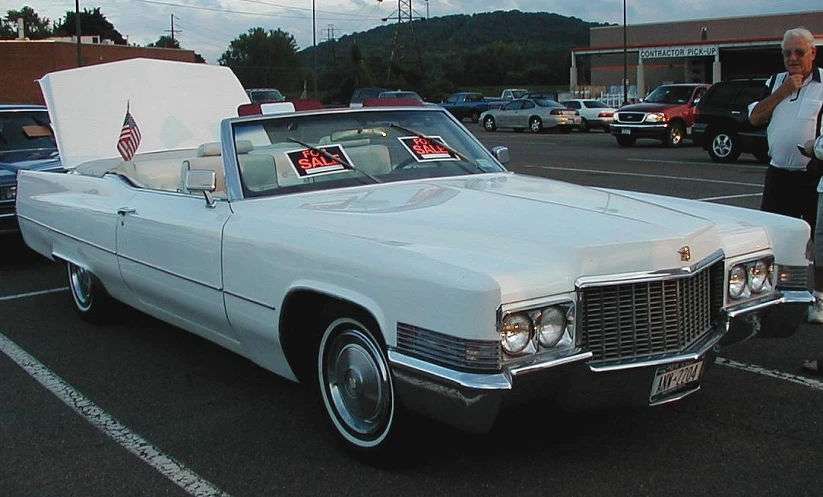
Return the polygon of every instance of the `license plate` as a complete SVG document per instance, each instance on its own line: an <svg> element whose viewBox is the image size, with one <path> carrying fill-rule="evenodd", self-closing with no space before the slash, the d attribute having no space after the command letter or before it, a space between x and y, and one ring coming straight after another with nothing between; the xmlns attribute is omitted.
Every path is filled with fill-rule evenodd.
<svg viewBox="0 0 823 497"><path fill-rule="evenodd" d="M621 130L621 134L629 135L631 134L631 130L628 128L624 128L622 129Z"/></svg>
<svg viewBox="0 0 823 497"><path fill-rule="evenodd" d="M659 368L655 373L650 395L650 402L654 402L666 396L699 383L703 369L703 361L680 363L674 364Z"/></svg>

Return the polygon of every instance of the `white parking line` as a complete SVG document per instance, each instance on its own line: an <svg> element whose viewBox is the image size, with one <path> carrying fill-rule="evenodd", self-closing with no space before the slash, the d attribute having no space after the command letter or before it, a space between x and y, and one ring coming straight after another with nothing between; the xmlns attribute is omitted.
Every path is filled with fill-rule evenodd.
<svg viewBox="0 0 823 497"><path fill-rule="evenodd" d="M715 362L721 365L770 377L787 381L794 383L823 392L823 381L818 380L777 370L771 370L755 365L747 364L719 357L718 357Z"/></svg>
<svg viewBox="0 0 823 497"><path fill-rule="evenodd" d="M762 183L751 183L727 181L710 179L693 178L674 176L637 173L618 171L609 171L579 168L572 168L548 166L543 166L527 165L526 168L535 168L551 170L592 173L610 175L642 177L658 179L666 179L684 181L700 182L718 184L724 184L740 186L748 186L762 188Z"/></svg>
<svg viewBox="0 0 823 497"><path fill-rule="evenodd" d="M68 290L70 287L61 287L47 290L32 292L21 294L0 297L0 301L12 300L34 296L42 295L46 294L59 292Z"/></svg>
<svg viewBox="0 0 823 497"><path fill-rule="evenodd" d="M652 163L677 164L710 166L715 168L720 167L725 168L750 169L764 172L767 167L765 164L760 166L740 164L723 164L721 165L714 162L704 161L684 161L664 160L637 158L627 158L626 161Z"/></svg>
<svg viewBox="0 0 823 497"><path fill-rule="evenodd" d="M2 334L0 334L0 350L8 356L29 374L67 405L110 438L162 474L189 494L196 497L230 496L177 461L114 419L91 401Z"/></svg>

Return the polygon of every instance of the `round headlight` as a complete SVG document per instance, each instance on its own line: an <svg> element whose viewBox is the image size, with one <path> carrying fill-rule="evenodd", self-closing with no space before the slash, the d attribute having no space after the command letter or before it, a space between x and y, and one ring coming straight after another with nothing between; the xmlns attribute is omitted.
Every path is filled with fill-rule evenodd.
<svg viewBox="0 0 823 497"><path fill-rule="evenodd" d="M527 315L520 313L508 315L503 321L501 331L501 343L505 352L511 354L516 354L522 352L529 344L531 340L533 331L533 326L531 321Z"/></svg>
<svg viewBox="0 0 823 497"><path fill-rule="evenodd" d="M769 279L769 272L768 268L763 260L759 260L749 269L749 278L752 292L759 293L770 290Z"/></svg>
<svg viewBox="0 0 823 497"><path fill-rule="evenodd" d="M559 307L551 307L543 311L540 316L536 328L536 332L540 345L544 347L554 347L562 337L565 330L566 324L565 314Z"/></svg>
<svg viewBox="0 0 823 497"><path fill-rule="evenodd" d="M747 273L746 268L742 265L738 264L732 268L729 274L729 288L728 286L729 295L733 298L739 298L745 294L747 282Z"/></svg>

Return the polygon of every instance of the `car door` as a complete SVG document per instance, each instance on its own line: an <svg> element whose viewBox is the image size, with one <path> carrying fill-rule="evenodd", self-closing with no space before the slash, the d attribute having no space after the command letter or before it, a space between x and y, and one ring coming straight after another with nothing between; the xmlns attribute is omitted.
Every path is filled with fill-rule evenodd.
<svg viewBox="0 0 823 497"><path fill-rule="evenodd" d="M202 196L145 189L139 191L119 210L120 218L117 228L117 247L120 270L124 281L135 294L144 310L160 318L216 341L224 343L224 339L233 339L226 315L222 292L221 240L223 228L231 213L229 202L219 201L211 208Z"/></svg>
<svg viewBox="0 0 823 497"><path fill-rule="evenodd" d="M522 102L518 100L519 101L513 101L505 105L500 112L500 119L498 119L498 127L511 127L516 126L517 118L517 113L522 106Z"/></svg>

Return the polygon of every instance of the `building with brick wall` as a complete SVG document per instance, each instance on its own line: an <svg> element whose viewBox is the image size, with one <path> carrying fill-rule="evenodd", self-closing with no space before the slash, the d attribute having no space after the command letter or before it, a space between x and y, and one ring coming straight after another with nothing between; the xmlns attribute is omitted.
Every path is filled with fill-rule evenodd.
<svg viewBox="0 0 823 497"><path fill-rule="evenodd" d="M44 100L37 80L49 72L78 67L77 45L74 41L53 39L41 40L0 40L0 103L26 103L43 104ZM190 50L139 47L101 43L82 43L80 48L82 65L91 65L135 58L148 58L195 63L196 59L195 52Z"/></svg>
<svg viewBox="0 0 823 497"><path fill-rule="evenodd" d="M573 49L571 53L570 91L583 86L603 87L620 86L625 76L634 93L641 97L661 84L671 82L690 82L711 83L734 77L766 76L784 70L780 46L785 30L797 27L806 27L815 35L817 46L823 45L823 10L810 12L659 23L626 25L625 44L623 25L590 28L590 46ZM819 66L823 58L823 50L818 50L817 61ZM589 71L580 70L579 62L589 67Z"/></svg>

